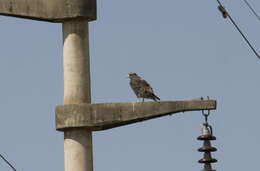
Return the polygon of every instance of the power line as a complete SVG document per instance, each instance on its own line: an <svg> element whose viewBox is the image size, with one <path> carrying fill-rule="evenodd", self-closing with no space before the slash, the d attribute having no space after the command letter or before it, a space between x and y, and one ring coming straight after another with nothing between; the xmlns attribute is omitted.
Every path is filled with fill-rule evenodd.
<svg viewBox="0 0 260 171"><path fill-rule="evenodd" d="M3 157L0 153L0 157L11 167L14 171L16 171L16 169Z"/></svg>
<svg viewBox="0 0 260 171"><path fill-rule="evenodd" d="M260 17L259 16L255 11L251 5L249 4L247 0L243 0L250 9L252 11L259 21L260 21Z"/></svg>
<svg viewBox="0 0 260 171"><path fill-rule="evenodd" d="M260 56L259 55L254 48L247 38L243 33L235 22L223 6L219 0L215 0L218 2L219 6L218 8L222 14L224 18L227 18L228 17L232 23L236 28L247 43L258 58L259 60L260 58Z"/></svg>

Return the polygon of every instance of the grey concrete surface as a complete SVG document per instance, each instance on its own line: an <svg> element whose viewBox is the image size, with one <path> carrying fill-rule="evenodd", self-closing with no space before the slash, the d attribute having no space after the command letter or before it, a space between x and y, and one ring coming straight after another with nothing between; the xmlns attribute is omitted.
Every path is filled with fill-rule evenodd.
<svg viewBox="0 0 260 171"><path fill-rule="evenodd" d="M56 109L56 129L62 131L63 131L69 128L77 128L84 127L90 130L94 131L103 130L116 127L134 123L176 113L179 112L191 111L206 110L212 110L216 109L216 100L189 100L187 101L168 101L135 103L115 103L93 104L80 104L57 106Z"/></svg>
<svg viewBox="0 0 260 171"><path fill-rule="evenodd" d="M12 16L37 20L40 20L52 22L62 22L68 20L79 18L89 20L87 21L96 20L96 0L73 0L67 1L69 0L0 0L0 15Z"/></svg>
<svg viewBox="0 0 260 171"><path fill-rule="evenodd" d="M91 103L90 84L89 42L88 27L88 20L75 20L71 21L63 22L63 57L64 79L64 104L72 104ZM93 159L92 136L92 132L83 128L78 128L74 129L69 129L64 132L64 157L65 171L93 171Z"/></svg>

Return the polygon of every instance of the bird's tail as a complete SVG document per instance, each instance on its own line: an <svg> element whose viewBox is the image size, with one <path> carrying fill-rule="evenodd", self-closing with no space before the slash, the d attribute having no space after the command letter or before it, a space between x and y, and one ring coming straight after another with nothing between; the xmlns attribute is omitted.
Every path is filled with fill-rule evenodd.
<svg viewBox="0 0 260 171"><path fill-rule="evenodd" d="M154 94L152 99L155 101L159 101L158 100L160 101L160 98L155 95Z"/></svg>

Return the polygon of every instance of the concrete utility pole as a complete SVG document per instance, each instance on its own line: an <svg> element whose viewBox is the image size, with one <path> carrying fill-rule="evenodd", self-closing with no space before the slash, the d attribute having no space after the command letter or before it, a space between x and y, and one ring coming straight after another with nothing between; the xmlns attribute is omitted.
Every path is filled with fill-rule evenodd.
<svg viewBox="0 0 260 171"><path fill-rule="evenodd" d="M88 22L96 19L96 0L70 0L72 1L58 0L0 0L0 14L10 16L53 22L62 22L63 40L63 57L64 79L64 104L74 104L91 103L90 80L89 45ZM73 128L64 130L64 149L65 171L93 171L92 132L85 128Z"/></svg>
<svg viewBox="0 0 260 171"><path fill-rule="evenodd" d="M63 29L63 57L64 79L64 104L72 104L91 103L90 80L89 44L88 27L88 20L71 20L73 21L64 22L62 27ZM93 171L92 136L92 132L84 128L74 128L64 131L64 151L65 167L65 171Z"/></svg>
<svg viewBox="0 0 260 171"><path fill-rule="evenodd" d="M92 131L104 130L155 118L179 112L202 110L211 110L216 109L216 100L210 100L175 101L157 102L131 103L115 103L91 104L90 81L89 45L88 22L96 19L96 0L71 0L69 1L63 0L0 0L0 14L3 15L52 22L58 22L62 23L63 37L63 56L64 78L64 105L56 107L56 130L64 132L64 149L65 171L93 171L93 158L92 135Z"/></svg>

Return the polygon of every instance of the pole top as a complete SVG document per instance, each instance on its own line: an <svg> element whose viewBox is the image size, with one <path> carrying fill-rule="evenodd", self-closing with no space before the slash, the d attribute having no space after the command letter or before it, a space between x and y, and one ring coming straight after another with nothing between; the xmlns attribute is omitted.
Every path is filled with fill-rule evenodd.
<svg viewBox="0 0 260 171"><path fill-rule="evenodd" d="M96 0L0 0L0 15L10 16L22 18L52 22L63 22L67 20L76 19L86 19L90 21L96 20Z"/></svg>

